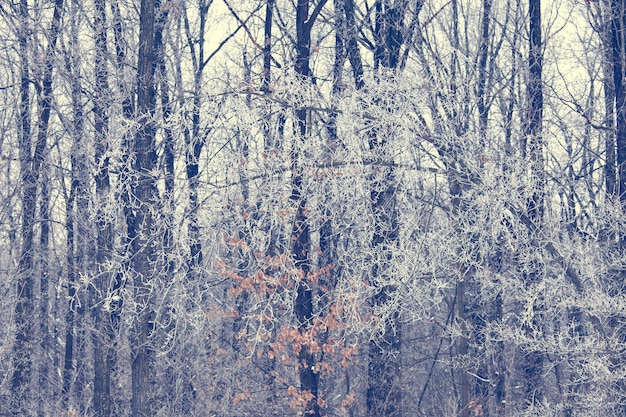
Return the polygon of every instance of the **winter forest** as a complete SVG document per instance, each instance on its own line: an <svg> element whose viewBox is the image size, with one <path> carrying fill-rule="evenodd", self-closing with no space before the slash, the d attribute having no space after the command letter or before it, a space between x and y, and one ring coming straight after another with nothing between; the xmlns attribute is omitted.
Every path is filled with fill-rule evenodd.
<svg viewBox="0 0 626 417"><path fill-rule="evenodd" d="M12 416L401 417L625 416L626 406L626 0L13 0L0 4L0 416Z"/></svg>

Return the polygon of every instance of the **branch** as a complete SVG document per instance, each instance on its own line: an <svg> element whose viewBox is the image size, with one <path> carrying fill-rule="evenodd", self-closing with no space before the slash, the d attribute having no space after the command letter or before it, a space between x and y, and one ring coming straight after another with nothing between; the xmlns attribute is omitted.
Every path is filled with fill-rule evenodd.
<svg viewBox="0 0 626 417"><path fill-rule="evenodd" d="M325 5L327 1L328 0L320 0L319 2L314 9L308 19L306 23L306 29L309 34L311 30L313 25L319 14Z"/></svg>
<svg viewBox="0 0 626 417"><path fill-rule="evenodd" d="M222 48L226 43L236 35L241 28L247 29L245 25L262 6L261 2L258 7L248 16L244 22L241 22L235 13L236 20L237 18L240 24L235 31L234 31L224 39L202 64L203 69L209 62ZM250 34L249 30L247 34ZM232 10L231 8L231 13L233 13ZM255 41L252 39L253 43ZM254 44L258 47L256 43ZM280 65L277 66L280 68ZM227 5L228 7L228 2Z"/></svg>
<svg viewBox="0 0 626 417"><path fill-rule="evenodd" d="M440 173L441 171L435 168L427 167L418 167L387 161L365 160L359 161L343 161L311 165L303 168L314 168L321 169L338 168L350 166L377 166L399 168L404 168L417 171L433 173ZM242 179L224 184L212 183L208 181L203 182L217 189L223 189L257 180L266 178L272 175L281 174L292 170L290 166L288 167L282 167L247 178ZM224 148L224 144L217 152Z"/></svg>
<svg viewBox="0 0 626 417"><path fill-rule="evenodd" d="M228 41L234 37L243 26L243 25L240 24L237 29L224 39L222 41L217 47L202 64L203 69L209 62L222 48ZM247 19L249 20L251 16Z"/></svg>
<svg viewBox="0 0 626 417"><path fill-rule="evenodd" d="M245 30L254 46L261 51L264 51L264 48L257 42L249 29L246 24L247 18L245 23L237 14L228 2L228 0L223 0L225 4L231 13L244 29ZM278 68L282 68L282 66L270 53L270 58ZM260 8L260 7L256 9L258 10Z"/></svg>
<svg viewBox="0 0 626 417"><path fill-rule="evenodd" d="M553 258L565 268L565 273L575 287L578 293L583 293L583 288L581 278L577 271L570 265L566 263L564 258L552 242L546 242L544 247ZM520 219L520 220L532 234L538 233L545 237L539 227L526 215L518 210L510 204L506 204L507 209L514 215Z"/></svg>

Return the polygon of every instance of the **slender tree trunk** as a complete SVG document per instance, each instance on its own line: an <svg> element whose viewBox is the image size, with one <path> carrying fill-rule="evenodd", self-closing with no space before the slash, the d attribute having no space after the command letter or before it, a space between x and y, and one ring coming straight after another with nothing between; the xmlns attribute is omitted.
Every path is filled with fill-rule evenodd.
<svg viewBox="0 0 626 417"><path fill-rule="evenodd" d="M542 127L543 110L542 77L542 61L543 49L541 27L541 0L530 0L529 18L530 22L529 65L529 78L527 88L527 118L524 128L523 137L526 145L522 148L529 160L532 175L537 184L533 187L532 197L528 202L527 209L529 217L533 220L539 221L543 217L544 203L543 191L544 185L543 150Z"/></svg>
<svg viewBox="0 0 626 417"><path fill-rule="evenodd" d="M486 100L487 76L487 67L489 52L491 13L492 0L483 0L483 12L481 24L482 28L480 42L478 69L477 104L479 120L479 131L482 137L486 134L488 117L488 106Z"/></svg>
<svg viewBox="0 0 626 417"><path fill-rule="evenodd" d="M264 36L263 59L263 69L261 85L261 91L266 94L270 93L271 73L272 34L273 16L273 12L275 0L266 0L266 9L264 25Z"/></svg>
<svg viewBox="0 0 626 417"><path fill-rule="evenodd" d="M541 230L544 211L544 179L543 156L542 124L543 112L542 75L542 57L543 51L541 27L541 0L530 0L529 7L530 32L529 55L529 76L527 88L527 111L523 134L524 141L522 151L530 166L530 172L532 176L532 196L526 201L526 210L528 217L535 225L537 230ZM543 400L542 379L544 354L533 350L525 351L521 364L524 381L524 395L527 408L532 409ZM541 318L541 312L537 310L534 322L524 330L531 339L536 326L542 328ZM535 285L541 272L537 270L526 274L527 285ZM537 239L537 233L529 232L535 234L530 238ZM534 266L539 269L539 265Z"/></svg>
<svg viewBox="0 0 626 417"><path fill-rule="evenodd" d="M296 110L298 137L294 142L294 147L292 151L292 187L290 199L298 205L291 238L292 245L291 250L295 266L301 275L302 280L297 289L297 295L295 303L295 311L300 332L305 333L312 325L313 309L312 287L306 283L311 272L309 222L307 216L307 201L303 186L303 174L299 158L298 142L307 140L308 130L307 118L308 110L301 108ZM296 56L295 69L302 82L310 81L312 75L310 67L310 44L311 29L314 18L309 15L310 0L298 0L296 8ZM307 346L302 346L299 355L299 370L300 392L310 394L311 398L306 404L304 414L319 417L320 413L318 402L318 373L315 369L316 364L314 355Z"/></svg>
<svg viewBox="0 0 626 417"><path fill-rule="evenodd" d="M71 181L69 197L66 204L66 214L68 274L68 289L69 303L66 318L66 345L63 381L63 398L65 407L76 404L80 413L85 409L82 396L83 388L86 384L84 371L76 374L78 358L82 357L85 331L79 325L83 318L84 307L77 300L83 299L83 294L78 294L78 277L90 273L94 255L92 233L89 223L89 177L88 146L85 142L83 99L80 70L81 66L80 57L68 51L66 58L66 70L71 76L71 95L73 115L71 134L73 140L70 155L70 177ZM72 20L70 51L75 51L78 47L78 37L76 22ZM72 393L75 400L72 405Z"/></svg>
<svg viewBox="0 0 626 417"><path fill-rule="evenodd" d="M466 304L465 296L466 288L466 281L469 277L463 267L460 273L463 277L457 281L456 288L456 316L462 332L462 335L458 337L456 349L459 356L464 363L467 361L468 349L468 331L465 312ZM466 365L459 369L460 385L459 383L460 399L460 417L469 417L470 391L470 385Z"/></svg>
<svg viewBox="0 0 626 417"><path fill-rule="evenodd" d="M53 394L48 389L48 382L52 368L49 352L52 347L52 340L49 327L49 304L50 300L49 295L49 283L50 279L48 259L49 255L50 231L50 216L49 161L44 161L41 177L41 184L39 217L40 221L39 255L38 264L40 286L39 309L39 313L40 349L38 369L39 373L39 393L48 393L39 397L39 416L45 415L45 396Z"/></svg>
<svg viewBox="0 0 626 417"><path fill-rule="evenodd" d="M261 85L261 89L265 98L265 104L262 111L266 114L263 124L264 146L267 152L274 153L278 148L281 141L272 134L271 127L271 82L272 46L272 37L273 17L275 4L275 0L266 0L266 5L264 27L263 67ZM284 116L280 115L280 121L281 125L285 125ZM274 233L272 230L270 233Z"/></svg>
<svg viewBox="0 0 626 417"><path fill-rule="evenodd" d="M321 269L331 268L322 279L321 287L327 287L329 292L336 287L338 268L336 264L336 244L338 237L335 233L333 225L333 214L330 208L331 201L324 201L325 208L323 222L320 228L319 244L321 253L319 259L318 267ZM345 0L334 0L335 16L335 56L333 68L333 85L332 92L334 104L338 101L344 88L343 73L344 64L346 59L346 52L345 41L346 37ZM331 163L334 157L332 150L338 148L337 123L338 112L332 112L328 124L329 139L327 149L324 155L324 163ZM324 299L324 294L320 294L320 298ZM330 195L330 191L326 195Z"/></svg>
<svg viewBox="0 0 626 417"><path fill-rule="evenodd" d="M622 203L626 203L626 84L625 80L626 62L626 44L624 32L626 28L626 3L622 0L611 0L612 10L612 30L613 70L613 84L615 97L616 137L617 190L617 194Z"/></svg>
<svg viewBox="0 0 626 417"><path fill-rule="evenodd" d="M603 40L603 66L604 74L603 79L605 114L604 125L608 128L605 134L605 165L604 170L606 194L613 197L617 196L616 177L616 147L615 120L615 108L614 61L612 41L613 37L612 32L613 25L611 19L604 27Z"/></svg>
<svg viewBox="0 0 626 417"><path fill-rule="evenodd" d="M346 38L345 42L347 50L347 55L351 65L355 82L355 86L358 91L365 86L364 81L363 65L356 36L355 9L354 0L344 0L344 5L346 26L346 30L345 34Z"/></svg>
<svg viewBox="0 0 626 417"><path fill-rule="evenodd" d="M615 137L607 140L606 154L607 191L610 195L618 197L624 211L626 212L626 36L624 32L626 28L626 2L622 0L610 0L611 10L611 25L610 29L611 39L613 79L613 91L615 103L614 112L615 119L614 124ZM616 401L616 414L623 415L626 411L626 384L623 380L615 384L618 393ZM618 332L619 339L622 343L626 342L626 333L623 329L626 318L622 314L611 317L610 325L614 331ZM623 283L626 271L622 270L614 279L613 286L614 295L623 295ZM624 355L622 354L612 360L612 367L620 373L624 363ZM612 240L617 238L619 243L618 247L621 253L626 247L626 235L615 235L607 237ZM611 184L612 178L612 169L615 169L615 183ZM613 156L615 156L615 165L609 165ZM615 146L615 154L608 154L613 151L611 145ZM612 184L615 191L609 188Z"/></svg>
<svg viewBox="0 0 626 417"><path fill-rule="evenodd" d="M26 398L25 393L30 382L31 362L31 340L34 323L33 276L34 229L37 186L36 177L37 173L33 172L31 125L30 75L28 57L28 46L30 19L27 0L21 0L19 9L21 21L18 35L21 64L21 73L19 113L19 152L21 181L23 185L22 194L22 222L21 231L22 245L18 268L15 315L16 335L15 342L13 346L13 373L11 377L11 382L13 402L11 407L13 415L23 415Z"/></svg>
<svg viewBox="0 0 626 417"><path fill-rule="evenodd" d="M88 266L93 255L89 248L91 244L90 231L87 225L89 216L88 209L89 192L87 182L88 172L86 147L83 143L84 133L84 124L81 100L81 92L78 74L73 77L72 99L75 119L73 125L73 142L71 152L71 184L70 193L66 206L66 215L68 274L68 293L69 303L66 318L66 344L63 383L63 389L65 405L71 405L72 385L74 389L74 396L77 405L82 406L82 387L84 383L83 375L76 375L78 359L82 356L79 348L83 345L83 329L79 328L80 320L77 320L77 315L82 316L84 309L78 301L83 297L78 292L79 282L77 278L82 274L89 273Z"/></svg>
<svg viewBox="0 0 626 417"><path fill-rule="evenodd" d="M156 283L156 249L153 244L155 230L154 215L158 200L155 173L157 162L154 120L155 98L154 81L156 58L154 49L156 5L154 0L142 0L140 11L139 49L137 71L138 80L137 97L137 110L139 129L135 137L133 147L133 171L131 211L128 221L128 233L131 246L131 262L133 269L133 289L137 316L134 321L131 337L132 375L132 389L131 408L133 417L152 417L151 372L153 353L150 347L150 335L152 330L153 304L153 287Z"/></svg>
<svg viewBox="0 0 626 417"><path fill-rule="evenodd" d="M506 374L507 370L506 363L504 359L504 342L499 340L496 344L494 354L493 352L492 370L490 374L490 378L493 382L491 385L491 392L493 392L493 397L494 411L492 415L495 417L503 417L506 413L506 400L507 396L506 391ZM503 314L503 308L502 293L497 294L494 304L494 311L492 321L502 320Z"/></svg>
<svg viewBox="0 0 626 417"><path fill-rule="evenodd" d="M21 414L23 393L29 382L30 375L31 357L29 346L32 333L34 307L33 302L33 261L35 208L37 187L32 169L33 159L32 155L31 120L30 72L28 59L29 33L30 19L27 0L21 0L19 10L21 22L18 35L21 64L21 73L19 113L19 144L20 174L23 185L22 194L22 224L21 228L22 246L18 268L17 301L15 312L15 317L17 333L13 351L14 362L12 379L13 409L14 416Z"/></svg>
<svg viewBox="0 0 626 417"><path fill-rule="evenodd" d="M162 109L164 140L163 163L165 174L165 193L168 201L173 200L175 174L174 165L175 160L174 147L175 143L171 126L172 104L170 100L170 94L168 76L166 62L166 46L163 39L165 29L169 14L168 8L160 12L155 25L155 41L154 50L156 55L156 59L160 92L160 98ZM165 237L166 247L170 248L172 238L170 234L169 226ZM160 7L161 0L157 0L157 7Z"/></svg>
<svg viewBox="0 0 626 417"><path fill-rule="evenodd" d="M63 408L68 409L70 401L70 392L75 369L75 339L74 335L75 329L75 317L77 308L76 301L76 273L77 269L75 255L75 231L74 206L76 187L72 184L66 205L67 217L66 221L67 239L67 259L68 267L67 280L69 304L65 319L66 332L65 335L65 346L63 372L62 399Z"/></svg>
<svg viewBox="0 0 626 417"><path fill-rule="evenodd" d="M211 3L206 4L204 0L200 0L199 31L196 53L196 44L192 39L191 30L189 26L189 20L185 10L185 25L189 47L191 51L194 74L193 106L192 111L192 125L191 132L187 131L185 137L187 149L185 153L186 174L189 188L188 234L190 243L190 256L187 262L187 279L192 282L203 259L202 246L200 235L200 225L198 219L198 190L199 162L202 150L204 146L208 132L201 132L201 120L202 90L201 85L204 69L206 65L205 58L205 43L207 14Z"/></svg>
<svg viewBox="0 0 626 417"><path fill-rule="evenodd" d="M95 289L91 289L91 312L95 327L92 337L94 356L93 403L95 417L110 417L112 408L111 389L111 375L113 370L115 334L114 326L115 318L119 308L119 301L113 298L113 275L108 265L112 258L113 246L113 227L108 219L107 207L111 190L109 174L108 139L109 116L107 112L109 91L107 61L107 27L106 0L95 0L95 18L94 22L95 38L95 77L96 87L93 112L94 122L95 161L98 168L95 176L97 213L96 264L97 278L95 284Z"/></svg>

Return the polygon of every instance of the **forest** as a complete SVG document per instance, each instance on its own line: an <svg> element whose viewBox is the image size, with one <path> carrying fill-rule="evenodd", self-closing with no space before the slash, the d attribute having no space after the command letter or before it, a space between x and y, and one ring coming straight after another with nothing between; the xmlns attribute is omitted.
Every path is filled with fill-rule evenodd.
<svg viewBox="0 0 626 417"><path fill-rule="evenodd" d="M626 0L9 0L0 6L0 416L76 417L151 416L257 417L273 416L418 417L626 416Z"/></svg>

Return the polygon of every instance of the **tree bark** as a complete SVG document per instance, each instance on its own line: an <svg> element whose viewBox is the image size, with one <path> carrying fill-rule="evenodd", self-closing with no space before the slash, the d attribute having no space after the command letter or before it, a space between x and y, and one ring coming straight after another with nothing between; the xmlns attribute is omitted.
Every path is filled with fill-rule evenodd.
<svg viewBox="0 0 626 417"><path fill-rule="evenodd" d="M301 281L298 285L295 309L299 331L305 333L312 326L313 310L312 288L307 282L311 271L309 222L307 216L307 199L304 193L302 168L298 160L300 153L297 147L297 142L307 140L308 129L307 122L308 110L301 108L295 110L298 132L298 139L294 143L294 147L292 151L292 178L291 199L297 206L295 219L291 237L292 246L291 251L295 266L299 273ZM296 7L296 57L295 68L296 72L304 83L311 81L310 56L311 29L316 17L309 14L310 0L298 0ZM312 398L306 402L304 414L319 417L320 413L318 402L318 389L319 381L314 354L310 352L308 347L302 346L299 353L299 372L300 392L310 394ZM322 7L326 0L320 0L315 9Z"/></svg>
<svg viewBox="0 0 626 417"><path fill-rule="evenodd" d="M345 31L346 38L345 42L347 50L347 55L353 70L353 74L356 88L358 90L362 89L365 85L364 80L363 66L358 44L356 37L355 7L354 0L344 0L344 6L346 26L346 33Z"/></svg>
<svg viewBox="0 0 626 417"><path fill-rule="evenodd" d="M132 374L132 389L131 408L133 417L144 417L153 416L150 379L153 353L150 347L150 335L152 330L153 306L153 289L156 279L156 249L153 242L155 235L154 213L157 207L158 193L156 186L155 171L157 164L154 119L155 102L154 79L156 59L154 48L156 8L156 0L142 0L140 10L139 49L137 71L137 113L139 128L134 140L132 190L133 198L128 225L128 233L131 246L131 261L133 269L133 289L136 314L131 336Z"/></svg>
<svg viewBox="0 0 626 417"><path fill-rule="evenodd" d="M626 203L626 83L624 77L626 66L626 54L624 51L626 44L624 37L624 31L626 28L626 3L622 0L611 0L612 22L612 28L611 33L612 37L613 73L613 83L615 98L616 155L617 175L616 187L619 198L622 203Z"/></svg>
<svg viewBox="0 0 626 417"><path fill-rule="evenodd" d="M530 168L532 189L531 196L526 202L526 210L528 218L535 224L537 230L541 230L544 211L544 175L542 128L543 108L542 79L542 59L543 51L541 25L541 0L530 0L529 7L529 25L530 29L529 50L529 77L527 87L527 97L526 122L524 126L522 151L529 164ZM524 395L527 409L532 409L542 402L543 397L542 384L543 380L542 375L544 360L544 353L528 349L524 354L521 365L524 379ZM541 313L537 306L532 307L536 310L534 322L524 328L530 339L536 327L542 328ZM526 285L536 284L541 272L537 270L525 274ZM538 238L537 233L531 232L533 240ZM540 269L539 264L534 267Z"/></svg>
<svg viewBox="0 0 626 417"><path fill-rule="evenodd" d="M73 121L71 129L72 147L70 153L70 194L66 206L66 213L68 276L68 310L66 316L66 345L63 381L63 398L66 407L71 404L72 394L78 407L76 411L83 412L86 407L82 398L83 390L87 383L84 367L77 367L78 358L83 357L85 328L81 325L85 309L83 304L77 301L83 299L82 289L79 294L80 282L79 277L91 273L95 255L94 238L89 220L89 204L91 195L89 187L90 165L88 159L88 144L86 143L83 90L81 83L81 57L70 52L78 49L78 33L74 16L70 14L71 40L66 56L66 68L70 78ZM73 2L71 11L75 10L76 2Z"/></svg>
<svg viewBox="0 0 626 417"><path fill-rule="evenodd" d="M530 30L529 55L529 78L527 88L527 112L523 135L524 145L521 149L529 160L531 174L536 183L533 189L532 198L528 201L527 208L528 217L534 220L540 220L543 215L544 207L543 194L544 182L542 124L543 113L542 74L542 59L543 51L541 27L541 0L530 0L529 8Z"/></svg>
<svg viewBox="0 0 626 417"><path fill-rule="evenodd" d="M271 74L272 32L273 18L273 11L275 0L266 0L266 9L264 25L264 35L263 58L263 69L261 85L261 91L266 94L269 94L270 90Z"/></svg>
<svg viewBox="0 0 626 417"><path fill-rule="evenodd" d="M28 28L30 19L27 0L21 0L19 8L20 24L18 35L19 50L21 62L18 137L19 144L20 176L23 184L22 193L22 202L21 251L18 268L15 314L16 336L13 348L13 373L11 377L11 385L13 400L11 407L13 415L23 415L23 405L22 399L30 380L31 358L30 339L32 335L34 310L33 299L33 276L34 223L36 196L36 181L33 177L32 166L33 160L31 150L31 122L30 73L28 54L29 37Z"/></svg>
<svg viewBox="0 0 626 417"><path fill-rule="evenodd" d="M198 219L198 191L199 161L208 132L201 132L201 114L200 109L202 104L201 85L204 69L207 64L205 60L205 43L207 14L211 3L205 5L205 0L200 0L199 21L199 31L197 43L197 50L191 34L188 17L185 9L185 27L187 34L187 44L191 51L193 68L194 85L193 96L192 121L191 131L186 130L185 139L187 148L185 154L186 174L189 187L189 198L188 229L190 257L187 262L187 281L193 281L197 274L197 270L203 261L202 244L200 238L200 227Z"/></svg>
<svg viewBox="0 0 626 417"><path fill-rule="evenodd" d="M94 414L98 417L107 417L111 415L112 404L111 391L111 376L114 364L115 324L118 320L120 304L114 277L108 265L111 260L113 251L113 226L107 218L108 201L111 190L109 172L108 142L109 116L107 110L109 104L107 98L110 93L108 81L107 54L107 27L106 0L95 0L95 17L94 21L95 41L95 88L93 112L94 120L95 163L98 168L95 176L97 209L96 268L98 272L95 287L91 292L91 314L96 327L92 335L94 354L93 399Z"/></svg>
<svg viewBox="0 0 626 417"><path fill-rule="evenodd" d="M489 107L486 101L487 76L487 65L489 53L490 32L489 32L491 20L491 10L492 0L483 0L483 12L481 24L482 28L480 42L479 54L478 71L477 104L479 123L479 131L483 138L487 130L488 115Z"/></svg>
<svg viewBox="0 0 626 417"><path fill-rule="evenodd" d="M615 62L613 40L614 38L613 19L608 19L607 23L603 25L602 29L603 59L603 85L604 91L605 119L604 125L608 128L605 134L605 164L604 169L606 194L613 197L617 196L616 175L616 149L615 114L615 85L614 72Z"/></svg>
<svg viewBox="0 0 626 417"><path fill-rule="evenodd" d="M622 0L610 0L611 21L610 25L613 78L613 93L615 102L614 113L615 118L614 125L615 137L612 143L607 140L606 171L607 175L614 174L610 171L614 168L616 177L607 177L607 192L612 196L618 198L622 205L622 209L626 214L626 81L625 77L626 71L626 41L624 31L626 27L626 2ZM610 325L617 335L621 343L626 342L626 333L623 329L626 318L619 313L610 318ZM616 414L626 414L625 400L626 396L626 384L623 380L616 383L617 396L616 403ZM612 292L616 295L623 295L623 282L626 271L622 270L614 279ZM626 235L618 235L608 236L610 240L617 239L619 243L618 248L622 253L626 246ZM612 366L618 373L624 362L624 355L620 354L612 360ZM613 156L615 157L615 165L609 165ZM612 184L615 191L610 190ZM609 154L612 150L616 153ZM614 149L609 145L615 145ZM610 183L614 178L614 184Z"/></svg>

